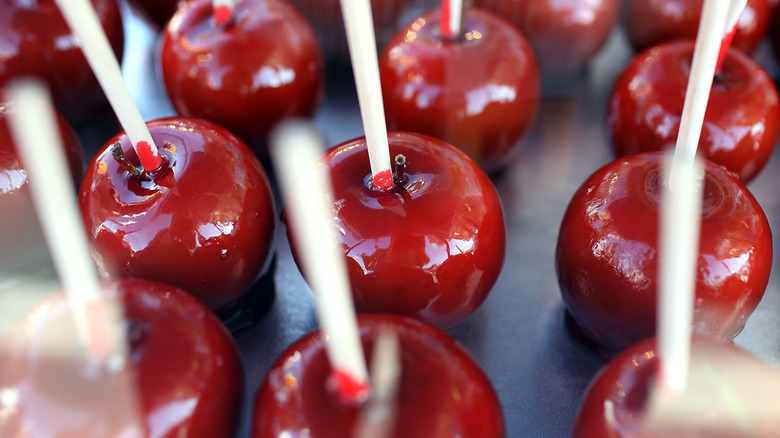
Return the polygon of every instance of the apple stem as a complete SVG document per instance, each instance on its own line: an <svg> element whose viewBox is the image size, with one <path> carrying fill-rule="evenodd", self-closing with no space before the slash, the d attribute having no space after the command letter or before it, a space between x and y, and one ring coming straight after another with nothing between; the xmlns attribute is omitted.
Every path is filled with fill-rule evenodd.
<svg viewBox="0 0 780 438"><path fill-rule="evenodd" d="M394 161L395 165L394 184L402 184L404 180L405 176L406 157L402 154L396 155Z"/></svg>
<svg viewBox="0 0 780 438"><path fill-rule="evenodd" d="M716 64L716 71L720 70L722 64L730 47L738 27L739 21L747 4L747 0L731 0L729 6L728 17L726 25L724 29L724 35L721 43L717 61Z"/></svg>
<svg viewBox="0 0 780 438"><path fill-rule="evenodd" d="M234 9L235 5L233 0L213 0L213 13L216 25L219 26L231 26L234 22Z"/></svg>
<svg viewBox="0 0 780 438"><path fill-rule="evenodd" d="M452 41L460 39L462 31L463 17L463 0L442 0L441 5L441 22L440 29L443 40L444 39Z"/></svg>
<svg viewBox="0 0 780 438"><path fill-rule="evenodd" d="M117 162L127 171L136 177L142 173L140 169L133 164L129 159L123 150L120 142L116 142L111 146L111 151L112 155Z"/></svg>

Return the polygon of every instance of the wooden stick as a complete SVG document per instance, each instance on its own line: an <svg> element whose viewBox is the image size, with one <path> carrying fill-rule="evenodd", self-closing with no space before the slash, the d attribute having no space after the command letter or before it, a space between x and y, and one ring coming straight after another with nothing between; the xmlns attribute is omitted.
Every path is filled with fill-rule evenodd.
<svg viewBox="0 0 780 438"><path fill-rule="evenodd" d="M319 165L323 143L310 123L292 121L281 124L272 134L271 153L282 187L288 198L288 222L295 233L297 242L301 249L303 271L317 297L316 308L321 325L327 339L326 347L332 370L329 381L342 401L352 404L362 403L368 398L370 391L367 369L359 334L344 255L336 245L337 241L332 223L333 212L331 183L327 168Z"/></svg>

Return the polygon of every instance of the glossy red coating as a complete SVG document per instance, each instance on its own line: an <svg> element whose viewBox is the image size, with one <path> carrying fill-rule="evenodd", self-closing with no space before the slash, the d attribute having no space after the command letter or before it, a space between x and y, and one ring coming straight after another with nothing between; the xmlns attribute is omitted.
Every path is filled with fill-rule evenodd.
<svg viewBox="0 0 780 438"><path fill-rule="evenodd" d="M213 309L220 310L232 304L245 294L270 263L275 218L273 200L267 177L257 158L238 138L217 125L199 119L165 118L146 123L156 144L168 163L150 179L133 176L112 157L110 147L118 141L129 158L138 165L129 141L123 132L107 143L90 164L81 187L79 199L82 213L99 267L113 277L143 278L175 285L197 296Z"/></svg>
<svg viewBox="0 0 780 438"><path fill-rule="evenodd" d="M729 50L721 69L714 79L698 149L701 156L722 165L739 174L745 184L753 179L769 160L778 139L780 116L780 100L777 89L770 75L757 63L739 51ZM635 56L617 80L610 99L607 115L607 130L614 153L619 156L640 152L664 150L675 147L694 47L692 40L663 43Z"/></svg>
<svg viewBox="0 0 780 438"><path fill-rule="evenodd" d="M475 6L491 11L509 21L520 30L534 48L542 72L546 75L558 75L578 72L584 68L590 60L605 44L618 20L619 0L475 0Z"/></svg>
<svg viewBox="0 0 780 438"><path fill-rule="evenodd" d="M200 438L233 437L238 429L244 386L243 369L238 351L230 335L218 319L208 308L185 292L170 286L146 281L126 279L104 283L104 290L124 303L125 325L129 348L128 365L133 374L145 437L174 438ZM96 387L100 382L84 370L60 360L48 350L34 349L26 344L34 341L16 339L11 342L24 347L0 350L3 366L0 370L0 387L17 389L19 396L15 409L5 410L5 415L0 417L0 436L45 436L55 438L94 438L110 436L102 434L112 418L95 418L87 411L94 402L93 391L111 391L113 387ZM42 336L40 332L55 329L54 322L71 311L63 293L51 297L26 318L28 330L39 330L28 334L32 338ZM102 411L112 409L105 406L91 406Z"/></svg>
<svg viewBox="0 0 780 438"><path fill-rule="evenodd" d="M398 32L385 48L380 58L380 72L388 129L422 133L441 139L461 149L490 173L496 172L507 164L519 145L519 140L532 125L539 102L540 85L538 66L531 47L523 36L509 24L490 13L470 8L464 14L463 37L460 41L443 41L439 31L441 13L437 10L425 14Z"/></svg>
<svg viewBox="0 0 780 438"><path fill-rule="evenodd" d="M751 409L750 405L771 399L769 408L761 413L772 412L776 407L777 370L731 343L705 336L693 336L691 349L694 371L709 371L712 379L707 385L715 388L712 393L686 396L687 402L697 402L702 406L688 406L682 415L698 416L679 425L673 423L659 424L658 420L645 418L651 390L659 377L660 359L657 353L656 338L646 340L632 346L609 362L591 381L581 402L572 434L573 438L666 437L702 437L706 436L739 437L777 437L778 427L776 417L760 418L757 412L744 412ZM763 386L734 387L737 383ZM689 390L701 389L702 382ZM718 403L726 403L725 409ZM707 399L710 394L713 400Z"/></svg>
<svg viewBox="0 0 780 438"><path fill-rule="evenodd" d="M358 322L364 351L368 358L379 330L390 329L398 333L401 350L401 375L397 401L397 421L390 437L421 437L434 438L469 437L492 438L505 436L503 414L496 394L485 374L461 346L443 332L425 323L401 316L383 315L361 315ZM330 371L321 332L317 331L303 338L288 348L273 364L255 398L252 438L288 436L307 436L314 438L352 436L360 407L347 407L338 403L334 394L326 390L326 382Z"/></svg>
<svg viewBox="0 0 780 438"><path fill-rule="evenodd" d="M21 76L33 75L43 80L50 88L57 107L70 120L82 120L88 116L83 112L106 103L105 97L84 56L78 43L53 0L1 0L0 6L0 86L5 86L9 81ZM124 42L124 35L119 7L115 0L91 0L117 58L121 60Z"/></svg>
<svg viewBox="0 0 780 438"><path fill-rule="evenodd" d="M624 27L630 43L637 52L666 41L683 38L688 39L695 39L698 29L703 4L703 0L630 0L625 2L625 20ZM760 45L768 31L771 20L771 8L769 0L748 0L738 24L737 30L732 43L733 47L737 48L748 54L753 53Z"/></svg>
<svg viewBox="0 0 780 438"><path fill-rule="evenodd" d="M159 28L164 28L177 9L177 7L181 0L130 0L127 2L142 14L146 19Z"/></svg>
<svg viewBox="0 0 780 438"><path fill-rule="evenodd" d="M664 183L663 168L664 153L643 153L620 158L604 166L587 179L573 196L562 220L556 251L556 268L562 296L567 309L586 336L609 351L616 352L655 334L656 325L658 216L660 194ZM705 177L693 331L729 340L737 335L762 298L769 279L773 255L771 230L761 207L735 174L704 159Z"/></svg>
<svg viewBox="0 0 780 438"><path fill-rule="evenodd" d="M266 137L271 127L285 117L311 116L317 108L323 96L323 56L312 28L293 7L280 0L243 0L235 5L235 22L225 26L215 26L213 19L212 0L192 0L180 8L163 33L159 60L166 90L173 105L181 115L206 119L221 125L240 137L261 156L265 157Z"/></svg>
<svg viewBox="0 0 780 438"><path fill-rule="evenodd" d="M506 236L502 205L493 184L477 165L459 150L436 139L415 134L394 132L389 134L391 157L402 154L407 158L403 179L391 192L370 188L370 169L364 137L333 147L325 153L324 161L330 168L334 189L335 224L346 259L356 307L359 312L397 313L418 318L442 328L454 326L472 314L485 299L501 271L505 254ZM295 254L294 238L288 230Z"/></svg>

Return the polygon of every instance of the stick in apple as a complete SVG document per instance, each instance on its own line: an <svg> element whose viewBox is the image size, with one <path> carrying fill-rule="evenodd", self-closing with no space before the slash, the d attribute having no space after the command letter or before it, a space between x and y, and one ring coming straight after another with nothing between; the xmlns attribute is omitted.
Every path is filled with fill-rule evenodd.
<svg viewBox="0 0 780 438"><path fill-rule="evenodd" d="M659 272L658 351L660 363L660 387L663 392L673 395L681 393L686 385L690 354L691 330L693 312L696 257L699 233L700 191L695 197L692 193L698 177L693 177L695 156L714 75L716 63L727 15L729 4L720 0L705 0L696 42L677 141L669 175L669 189L662 209L660 245L659 249L662 259Z"/></svg>
<svg viewBox="0 0 780 438"><path fill-rule="evenodd" d="M360 110L365 132L372 175L373 186L381 190L388 190L394 186L392 173L383 100L382 96L377 54L370 0L340 0L358 96Z"/></svg>
<svg viewBox="0 0 780 438"><path fill-rule="evenodd" d="M116 314L109 306L116 304L105 301L99 290L97 272L89 252L86 235L75 199L76 190L72 182L55 122L52 104L47 90L39 82L23 81L14 83L9 89L10 97L14 104L14 111L9 114L10 124L24 166L29 175L29 183L33 199L58 275L61 280L73 311L77 332L89 356L98 360L119 359L118 363L124 363L126 351Z"/></svg>
<svg viewBox="0 0 780 438"><path fill-rule="evenodd" d="M213 0L213 7L215 23L219 26L226 25L234 20L234 0Z"/></svg>
<svg viewBox="0 0 780 438"><path fill-rule="evenodd" d="M101 26L96 13L88 0L56 0L58 6L72 31L78 38L85 56L117 116L119 121L132 143L138 157L145 172L153 172L159 169L162 164L162 159L137 106L136 106L122 77L120 66L111 49L110 44Z"/></svg>
<svg viewBox="0 0 780 438"><path fill-rule="evenodd" d="M441 5L442 18L441 19L441 34L444 39L449 40L454 40L459 39L462 30L463 12L463 0L442 0Z"/></svg>
<svg viewBox="0 0 780 438"><path fill-rule="evenodd" d="M397 408L396 404L401 372L400 355L400 345L398 334L390 327L386 327L379 330L374 344L371 361L371 368L370 372L372 393L368 402L361 410L355 426L354 438L387 438L393 435L393 427L397 418Z"/></svg>
<svg viewBox="0 0 780 438"><path fill-rule="evenodd" d="M719 70L724 60L735 35L740 19L747 3L747 0L730 0L729 5L728 16L724 30L716 65L716 71Z"/></svg>
<svg viewBox="0 0 780 438"><path fill-rule="evenodd" d="M340 400L353 404L365 402L371 391L356 319L344 258L335 245L334 229L330 225L334 214L330 201L332 191L327 167L318 165L322 150L322 143L313 127L309 123L297 121L283 123L273 132L270 152L279 175L281 185L287 195L289 213L288 220L298 238L306 277L316 295L316 311L327 339L326 350L332 369L328 385L333 385Z"/></svg>

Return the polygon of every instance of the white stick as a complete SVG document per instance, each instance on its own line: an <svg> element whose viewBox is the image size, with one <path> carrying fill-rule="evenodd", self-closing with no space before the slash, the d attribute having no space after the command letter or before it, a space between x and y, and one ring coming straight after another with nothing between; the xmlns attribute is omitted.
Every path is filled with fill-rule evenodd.
<svg viewBox="0 0 780 438"><path fill-rule="evenodd" d="M441 7L442 12L441 27L442 36L447 39L455 39L459 38L462 31L463 13L463 0L442 0Z"/></svg>
<svg viewBox="0 0 780 438"><path fill-rule="evenodd" d="M273 133L270 151L280 179L281 186L288 195L289 222L296 235L296 242L301 246L302 265L305 275L317 297L316 304L317 314L328 340L326 344L327 352L333 371L345 374L367 390L357 396L358 400L349 401L363 402L368 396L368 375L358 329L344 255L337 247L335 231L331 224L334 214L331 200L332 189L327 167L319 165L323 142L309 123L298 121L281 124Z"/></svg>
<svg viewBox="0 0 780 438"><path fill-rule="evenodd" d="M730 3L726 23L724 29L716 65L716 69L719 69L723 62L730 47L737 29L741 17L748 0L731 0Z"/></svg>
<svg viewBox="0 0 780 438"><path fill-rule="evenodd" d="M385 438L393 436L393 432L397 417L397 396L400 385L401 369L401 351L398 333L389 327L382 327L377 330L371 361L371 377L372 395L369 401L361 410L358 416L353 433L354 438Z"/></svg>
<svg viewBox="0 0 780 438"><path fill-rule="evenodd" d="M691 70L687 87L674 156L675 160L681 160L690 167L695 157L700 137L706 108L715 72L715 68L726 19L729 3L722 0L705 0L695 46Z"/></svg>
<svg viewBox="0 0 780 438"><path fill-rule="evenodd" d="M698 253L702 194L698 189L701 179L701 173L696 161L693 167L677 160L672 162L670 172L674 177L670 179L670 185L662 197L659 248L658 351L660 362L660 386L663 392L673 396L681 394L687 385L689 365Z"/></svg>
<svg viewBox="0 0 780 438"><path fill-rule="evenodd" d="M369 0L341 0L341 6L358 96L360 110L365 132L370 163L374 186L384 190L391 188L393 184L387 130L383 102L371 8Z"/></svg>
<svg viewBox="0 0 780 438"><path fill-rule="evenodd" d="M67 167L61 139L57 130L52 105L47 91L39 82L23 81L12 84L9 90L10 99L13 104L13 111L9 114L10 124L21 160L26 170L34 204L59 277L63 284L74 313L75 324L82 344L91 352L102 357L116 350L112 344L111 328L101 324L109 322L99 316L101 299L96 268L90 255L87 238L75 198L76 190Z"/></svg>
<svg viewBox="0 0 780 438"><path fill-rule="evenodd" d="M694 162L713 79L729 3L721 0L705 0L694 52L692 64L673 161L669 175L669 192L662 206L659 251L661 262L659 275L658 352L661 363L661 388L671 394L680 394L686 386L690 353L690 342L695 286L696 265L700 220L700 195L692 195L698 177L694 176Z"/></svg>
<svg viewBox="0 0 780 438"><path fill-rule="evenodd" d="M729 7L728 13L728 17L724 29L724 35L732 32L736 30L741 16L747 3L747 0L731 0Z"/></svg>
<svg viewBox="0 0 780 438"><path fill-rule="evenodd" d="M71 30L78 38L85 56L117 116L118 119L136 151L143 167L147 170L156 170L159 166L160 156L138 108L135 104L123 79L119 64L112 50L109 42L102 28L98 17L88 0L56 0L58 6L66 20ZM138 149L140 145L144 145L142 150Z"/></svg>

